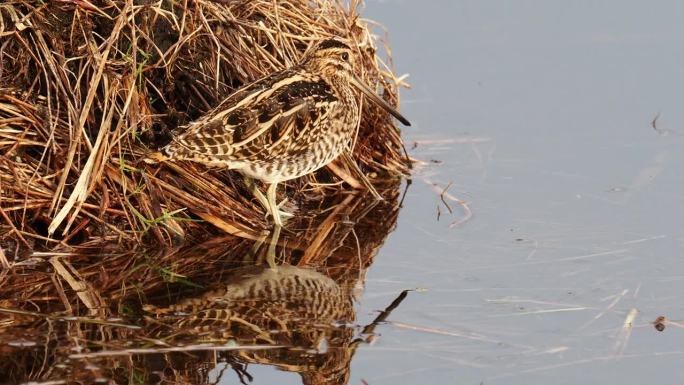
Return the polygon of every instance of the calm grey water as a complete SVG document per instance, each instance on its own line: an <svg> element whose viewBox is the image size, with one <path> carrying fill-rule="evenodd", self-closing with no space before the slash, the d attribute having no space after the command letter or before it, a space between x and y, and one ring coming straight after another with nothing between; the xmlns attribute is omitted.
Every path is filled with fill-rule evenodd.
<svg viewBox="0 0 684 385"><path fill-rule="evenodd" d="M684 231L682 225L684 154L684 70L684 3L677 1L414 1L368 1L364 15L388 27L398 72L408 74L413 88L402 94L402 111L415 125L404 132L413 157L425 161L416 171L396 230L390 237L369 272L358 313L361 323L369 321L403 289L418 288L390 317L391 323L379 327L380 339L356 352L350 384L446 384L681 384L684 379L684 328L672 323L659 333L650 322L662 315L684 324ZM450 224L465 217L459 205L445 197L455 213L449 214L438 193L450 182L449 195L467 202L473 214L471 220L450 229ZM300 376L255 367L258 383L297 384ZM631 328L622 326L632 309L638 312ZM650 124L658 114L655 130Z"/></svg>

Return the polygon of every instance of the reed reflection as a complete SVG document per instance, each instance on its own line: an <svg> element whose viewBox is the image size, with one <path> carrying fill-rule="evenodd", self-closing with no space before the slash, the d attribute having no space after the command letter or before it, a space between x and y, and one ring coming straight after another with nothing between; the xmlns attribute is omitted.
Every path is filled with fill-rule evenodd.
<svg viewBox="0 0 684 385"><path fill-rule="evenodd" d="M266 234L260 239L242 239L231 236L210 237L172 251L121 254L111 258L102 258L103 269L121 269L124 256L132 260L128 266L140 266L123 281L107 279L107 275L91 276L93 286L100 288L97 296L104 305L98 312L106 317L126 315L120 319L97 317L74 319L42 318L34 314L4 314L8 320L4 333L15 337L24 333L24 340L34 343L33 347L7 346L0 353L4 358L0 364L0 373L11 373L17 381L67 379L81 381L104 380L127 383L134 377L149 383L180 383L205 384L238 379L245 384L253 379L252 365L271 365L279 369L300 374L303 384L348 384L351 361L358 346L373 334L374 324L364 327L356 324L354 296L363 285L365 273L387 236L394 228L400 206L400 192L398 183L379 189L383 202L362 194L339 194L299 202L307 215L290 219L272 248ZM272 270L266 261L270 248L274 253L278 267ZM154 272L163 278L153 280Z"/></svg>

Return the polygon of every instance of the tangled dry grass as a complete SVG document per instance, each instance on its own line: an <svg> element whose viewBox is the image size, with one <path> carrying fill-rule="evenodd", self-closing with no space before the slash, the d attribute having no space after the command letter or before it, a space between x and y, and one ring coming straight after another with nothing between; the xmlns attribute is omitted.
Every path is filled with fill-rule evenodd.
<svg viewBox="0 0 684 385"><path fill-rule="evenodd" d="M189 163L143 164L140 160L146 152L168 141L176 128L196 118L241 85L297 62L309 45L322 38L337 36L353 42L362 66L358 70L367 84L379 87L390 102L396 104L402 80L393 74L389 59L382 61L367 22L359 16L357 2L345 5L335 0L236 1L218 0L145 1L131 0L11 0L0 3L0 235L0 262L7 266L9 259L21 259L23 251L63 249L96 242L124 245L154 242L169 245L209 233L223 232L255 240L265 225L263 211L234 174ZM285 193L294 204L315 189L317 194L338 190L343 182L357 187L365 182L364 173L372 179L396 178L406 173L408 167L399 132L385 113L367 102L352 155L311 176L290 182Z"/></svg>

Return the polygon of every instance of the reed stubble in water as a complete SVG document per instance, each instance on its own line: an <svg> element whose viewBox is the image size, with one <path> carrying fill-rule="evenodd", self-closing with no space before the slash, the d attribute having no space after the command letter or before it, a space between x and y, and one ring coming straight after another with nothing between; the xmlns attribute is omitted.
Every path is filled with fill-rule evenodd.
<svg viewBox="0 0 684 385"><path fill-rule="evenodd" d="M147 249L116 251L95 248L84 254L63 254L58 258L82 288L79 292L57 275L45 273L47 263L13 267L22 274L11 275L0 296L1 340L36 344L2 350L0 372L12 374L11 381L65 379L90 383L92 378L128 378L132 375L160 373L159 359L177 370L165 370L168 379L184 383L208 383L209 376L200 369L216 367L216 353L230 362L258 362L298 372L304 377L347 379L349 366L357 344L372 336L372 327L363 328L362 340L347 323L354 320L352 296L364 281L365 273L388 235L395 228L402 193L397 182L377 188L385 200L377 201L362 193L328 196L324 203L314 198L305 203L309 215L292 218L292 226L281 238L282 256L289 267L276 270L255 266L264 248L250 258L254 242L234 236L215 237L194 245L186 245L174 250ZM7 314L2 310L9 307L21 310L21 314ZM84 301L84 294L96 302ZM182 380L185 375L198 381ZM310 270L314 265L319 274Z"/></svg>
<svg viewBox="0 0 684 385"><path fill-rule="evenodd" d="M259 205L232 174L192 162L166 162L152 165L139 162L151 147L170 137L171 130L201 118L225 97L248 83L298 63L309 45L334 36L353 43L356 72L361 81L377 91L392 105L399 105L397 88L403 83L376 54L377 45L353 4L349 9L337 1L228 1L159 2L141 5L129 0L106 2L41 2L19 0L0 3L0 26L4 27L0 49L0 264L0 307L20 312L4 318L2 332L12 336L50 335L58 342L21 354L6 351L5 365L24 370L29 379L65 378L50 369L76 342L82 349L84 338L103 348L115 348L123 332L131 330L110 319L134 313L129 300L139 300L170 283L189 286L220 280L227 265L249 255L252 242L266 225ZM341 181L358 185L350 164L335 160L329 167L287 182L287 195L301 206L317 205L325 220L307 225L296 222L282 241L284 257L291 264L324 266L327 273L352 279L360 278L396 219L396 203L390 213L375 213L364 208L374 200L341 193ZM387 114L375 104L364 102L351 157L376 185L387 182L395 187L408 168L399 132ZM152 241L155 245L133 251L131 246ZM350 227L357 217L366 222L362 227ZM110 333L101 334L103 327L114 327ZM289 232L309 228L288 238ZM386 196L381 205L396 201ZM178 250L177 237L186 240ZM167 250L156 244L177 246ZM311 222L312 216L296 219ZM331 211L331 198L338 202ZM378 237L369 243L363 238Z"/></svg>
<svg viewBox="0 0 684 385"><path fill-rule="evenodd" d="M397 88L403 83L376 54L377 45L357 11L355 1L349 9L339 1L211 1L135 3L131 0L103 2L40 2L19 0L0 3L0 25L3 29L0 47L0 223L1 307L26 312L3 321L3 332L17 334L21 330L62 337L64 342L81 344L84 337L98 346L110 346L123 331L107 317L130 314L127 299L144 297L170 283L185 284L219 279L231 256L248 256L251 239L258 239L266 224L258 204L232 174L192 162L139 163L149 148L170 137L169 131L201 118L225 97L248 83L298 63L311 43L335 36L354 43L357 76L392 105L399 105ZM329 271L360 277L385 236L369 243L357 238L388 230L374 221L358 229L335 225L346 209L322 210L329 216L321 226L312 223L313 238L300 236L286 242L291 248L297 239L309 246L292 252L292 263L327 265ZM373 103L364 103L351 157L376 182L396 183L409 170L399 132L388 115ZM301 204L316 196L318 205L340 193L341 181L357 185L350 164L336 161L330 167L287 182L288 196ZM72 349L46 345L35 358L30 351L25 361L7 359L4 363L27 369L32 378L48 378L54 358ZM132 252L130 245L148 242L177 246L179 236L185 240L182 251L155 246ZM366 205L373 200L341 195L341 207ZM390 227L396 219L396 212L367 215L380 218ZM106 343L102 339L102 322L114 328ZM338 254L330 251L340 247L342 234L349 240ZM215 240L217 233L232 234Z"/></svg>

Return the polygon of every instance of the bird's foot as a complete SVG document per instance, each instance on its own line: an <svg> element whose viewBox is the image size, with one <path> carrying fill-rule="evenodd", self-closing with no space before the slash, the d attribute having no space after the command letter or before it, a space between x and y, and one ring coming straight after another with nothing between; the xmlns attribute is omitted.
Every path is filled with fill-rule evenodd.
<svg viewBox="0 0 684 385"><path fill-rule="evenodd" d="M267 212L265 214L265 218L272 216L275 224L281 226L283 225L283 221L295 216L293 213L287 210L280 209L284 206L292 206L288 204L288 199L286 198L277 205L277 211L274 216L267 208Z"/></svg>
<svg viewBox="0 0 684 385"><path fill-rule="evenodd" d="M270 215L272 216L274 225L278 227L283 227L285 221L290 218L292 214L277 210L276 213L267 213L266 216Z"/></svg>
<svg viewBox="0 0 684 385"><path fill-rule="evenodd" d="M282 218L290 218L294 217L294 214L290 212L281 210L278 210L278 215Z"/></svg>
<svg viewBox="0 0 684 385"><path fill-rule="evenodd" d="M275 225L279 226L283 226L284 221L285 221L290 218L294 217L294 214L286 211L280 210L278 209L275 214L272 213L267 211L264 215L264 218L268 218L270 216L272 217Z"/></svg>

